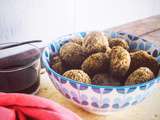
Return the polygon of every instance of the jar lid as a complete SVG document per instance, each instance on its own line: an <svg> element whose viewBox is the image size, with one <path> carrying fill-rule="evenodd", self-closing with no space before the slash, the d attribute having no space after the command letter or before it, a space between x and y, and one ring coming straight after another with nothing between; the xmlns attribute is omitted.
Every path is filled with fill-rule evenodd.
<svg viewBox="0 0 160 120"><path fill-rule="evenodd" d="M33 64L33 62L40 58L41 53L39 49L35 46L31 44L24 44L22 45L16 46L0 50L0 72L5 71L3 72L10 71L20 69L24 69L22 68L27 67ZM7 46L5 45L15 44L13 43L6 43L4 44L0 44L0 47Z"/></svg>

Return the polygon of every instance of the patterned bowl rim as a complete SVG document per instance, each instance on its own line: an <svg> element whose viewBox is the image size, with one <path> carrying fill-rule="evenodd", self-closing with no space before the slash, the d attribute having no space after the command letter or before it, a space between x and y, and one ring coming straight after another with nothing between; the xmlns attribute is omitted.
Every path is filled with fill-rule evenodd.
<svg viewBox="0 0 160 120"><path fill-rule="evenodd" d="M47 56L46 58L45 52L49 52L46 50L50 48L49 47L51 43L43 50L42 56L42 60L44 65L46 69L50 71L51 74L52 72L55 76L59 76L57 77L64 79L62 80L69 81L71 83L77 83L83 86L85 86L89 87L89 86L93 88L98 88L111 89L115 89L113 88L120 89L125 89L138 87L143 86L149 84L154 84L155 81L160 79L160 76L158 76L155 78L151 80L146 82L133 85L121 86L105 86L90 84L84 83L68 78L61 75L55 71L51 68L47 61ZM134 35L132 35L124 32L122 33L124 34L133 36L138 37ZM113 32L114 33L121 33L123 32ZM111 32L109 32L109 33L113 33ZM76 32L79 33L81 32ZM68 35L70 35L69 33ZM66 34L65 36L67 36ZM61 38L60 36L59 38ZM139 36L138 38L140 38ZM146 39L145 41L147 41ZM62 37L63 39L63 36Z"/></svg>

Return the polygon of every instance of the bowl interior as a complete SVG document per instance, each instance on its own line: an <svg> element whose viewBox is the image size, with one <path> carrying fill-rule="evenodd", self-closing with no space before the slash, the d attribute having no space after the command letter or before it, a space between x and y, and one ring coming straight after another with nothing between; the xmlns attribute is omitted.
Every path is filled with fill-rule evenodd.
<svg viewBox="0 0 160 120"><path fill-rule="evenodd" d="M63 79L64 80L69 81L74 84L78 83L79 84L82 86L90 86L96 88L119 88L117 89L126 88L130 88L139 86L140 87L146 85L144 86L154 85L152 84L159 81L159 79L158 79L160 74L158 74L157 78L154 79L147 82L134 85L128 86L105 86L93 85L84 83L80 83L71 79L64 77L61 75L57 73L53 70L52 70L50 66L51 56L57 55L59 53L60 47L71 40L70 38L74 36L75 35L80 36L78 37L84 38L87 33L88 32L77 32L79 33L75 33L67 35L60 37L55 40L52 41L49 45L49 47L44 50L43 55L43 60L44 64L46 67L49 73L52 73L59 77L62 77ZM129 44L130 50L144 50L148 52L150 54L155 57L159 64L160 62L160 47L144 39L140 38L136 36L125 33L117 32L105 32L105 34L109 37L115 38L118 37L124 38Z"/></svg>

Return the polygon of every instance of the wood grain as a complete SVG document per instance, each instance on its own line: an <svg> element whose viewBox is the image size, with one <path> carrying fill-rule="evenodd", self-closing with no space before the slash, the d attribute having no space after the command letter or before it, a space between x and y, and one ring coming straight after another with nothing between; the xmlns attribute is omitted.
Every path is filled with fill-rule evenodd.
<svg viewBox="0 0 160 120"><path fill-rule="evenodd" d="M149 41L153 42L158 45L160 45L160 29L158 30L148 34L142 35L141 38L143 38Z"/></svg>
<svg viewBox="0 0 160 120"><path fill-rule="evenodd" d="M147 33L149 33L158 29L160 29L160 15L156 16L155 16L147 18L133 22L122 25L114 28L110 28L109 30L120 32L126 32L132 34L138 35L139 36L143 35Z"/></svg>

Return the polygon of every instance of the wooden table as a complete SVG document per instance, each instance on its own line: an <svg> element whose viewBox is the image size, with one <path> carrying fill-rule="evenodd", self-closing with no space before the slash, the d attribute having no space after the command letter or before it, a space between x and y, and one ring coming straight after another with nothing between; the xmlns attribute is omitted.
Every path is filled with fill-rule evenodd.
<svg viewBox="0 0 160 120"><path fill-rule="evenodd" d="M100 116L89 113L71 103L56 90L53 85L45 71L46 70L42 70L41 73L41 81L40 90L37 95L40 96L45 97L54 101L68 108L79 115L82 119L87 120L160 120L160 89L158 89L148 98L141 103L128 109L105 116ZM137 35L150 41L153 41L160 45L160 15L156 16L155 16L141 20L140 20L130 23L117 27L111 29L109 30L117 31L126 32Z"/></svg>

